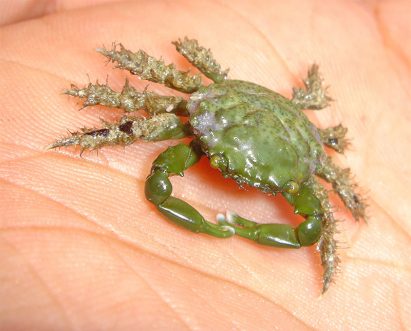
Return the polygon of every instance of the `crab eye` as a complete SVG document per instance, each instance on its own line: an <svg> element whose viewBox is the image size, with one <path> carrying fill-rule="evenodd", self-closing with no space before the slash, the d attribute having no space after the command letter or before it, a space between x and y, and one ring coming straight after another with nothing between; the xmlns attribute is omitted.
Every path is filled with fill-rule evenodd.
<svg viewBox="0 0 411 331"><path fill-rule="evenodd" d="M293 194L297 193L299 190L299 184L297 182L293 181L289 181L284 187L284 191L288 193Z"/></svg>
<svg viewBox="0 0 411 331"><path fill-rule="evenodd" d="M227 168L227 161L225 157L221 155L216 154L210 157L210 164L212 168L224 170Z"/></svg>

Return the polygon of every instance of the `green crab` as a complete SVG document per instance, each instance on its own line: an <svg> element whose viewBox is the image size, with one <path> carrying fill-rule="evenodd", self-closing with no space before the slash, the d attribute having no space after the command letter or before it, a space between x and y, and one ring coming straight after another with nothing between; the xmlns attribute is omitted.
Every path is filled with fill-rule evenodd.
<svg viewBox="0 0 411 331"><path fill-rule="evenodd" d="M111 144L130 144L139 139L154 141L194 137L189 145L180 144L170 147L159 155L153 164L145 185L145 196L169 220L195 233L203 233L222 238L238 235L264 245L288 248L299 248L317 243L324 269L323 282L323 292L328 288L338 264L334 235L336 226L327 192L317 180L316 175L330 182L356 220L364 217L365 205L350 178L349 171L334 165L324 150L324 145L342 153L348 142L344 138L347 130L342 125L320 130L310 122L302 110L311 109L317 110L326 107L331 100L322 84L317 65L311 67L304 82L304 88L294 88L291 100L266 88L250 82L228 79L227 74L213 58L211 51L199 45L196 40L186 37L173 43L183 56L214 83L202 86L201 77L177 70L173 64L167 65L141 50L134 53L119 45L113 45L112 49L101 48L97 50L119 67L127 70L145 80L163 84L184 93L191 93L187 100L177 96L161 96L147 90L140 92L131 87L127 80L121 92L114 91L106 84L90 84L82 89L72 85L67 94L85 99L84 106L99 105L120 108L129 113L144 109L150 116L125 116L117 123L106 123L102 129L83 129L53 143L50 148L78 145L83 149L94 149ZM202 156L208 157L213 168L219 169L224 177L232 178L240 185L247 184L269 194L281 193L294 208L295 213L303 216L305 220L295 228L285 224L266 223L260 224L231 213L217 215L217 222L209 222L194 208L184 201L173 196L169 176L179 175L199 161ZM184 124L177 115L189 117Z"/></svg>

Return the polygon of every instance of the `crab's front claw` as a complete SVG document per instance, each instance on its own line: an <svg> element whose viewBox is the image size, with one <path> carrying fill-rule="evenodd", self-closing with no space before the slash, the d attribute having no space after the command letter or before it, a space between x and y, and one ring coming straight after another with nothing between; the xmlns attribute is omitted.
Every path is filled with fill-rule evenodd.
<svg viewBox="0 0 411 331"><path fill-rule="evenodd" d="M321 218L314 216L309 217L295 229L289 225L285 224L260 224L246 219L238 215L228 212L226 217L220 214L217 217L219 224L232 226L235 230L235 233L240 236L254 241L260 244L265 245L284 248L299 248L303 246L309 246L317 242L321 235Z"/></svg>
<svg viewBox="0 0 411 331"><path fill-rule="evenodd" d="M151 174L147 179L145 185L145 194L147 199L156 206L159 211L170 221L191 231L197 233L203 233L221 238L229 238L235 234L233 227L228 225L215 224L207 221L194 207L182 200L171 196L172 192L172 185L169 179L170 176L178 174L182 175L185 170L199 161L202 153L192 144L189 146L182 144L170 147L165 151L154 161Z"/></svg>

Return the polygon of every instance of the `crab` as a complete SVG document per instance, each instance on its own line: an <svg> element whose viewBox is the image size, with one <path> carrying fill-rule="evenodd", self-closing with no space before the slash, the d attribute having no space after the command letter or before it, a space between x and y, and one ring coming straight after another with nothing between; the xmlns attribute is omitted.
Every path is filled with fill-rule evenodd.
<svg viewBox="0 0 411 331"><path fill-rule="evenodd" d="M190 145L180 143L168 148L155 159L145 183L145 196L168 220L195 233L202 233L221 238L227 238L237 235L263 245L284 248L298 248L317 244L323 268L323 292L327 290L337 269L339 260L336 253L337 245L335 237L336 224L327 191L316 178L321 177L330 183L357 221L365 216L365 204L351 178L349 170L338 167L325 152L324 145L342 154L347 144L345 137L347 130L342 125L321 129L312 124L302 110L307 109L317 110L327 107L331 99L322 83L318 65L311 66L305 79L303 88L293 88L292 98L287 98L271 90L251 82L227 79L228 70L222 70L209 49L200 46L197 40L186 38L173 42L177 51L213 82L203 86L200 74L193 74L177 70L173 64L168 65L142 51L132 52L115 43L111 49L101 48L96 50L118 67L151 82L159 83L181 92L191 94L187 99L177 96L162 96L146 90L139 92L126 81L122 91L115 91L106 84L90 83L81 89L73 84L66 94L84 99L84 106L100 105L122 109L126 112L145 111L148 116L124 116L116 123L105 123L103 128L85 128L50 144L50 148L77 145L82 149L96 149L106 145L128 145L139 139L154 141L192 137ZM287 224L259 223L246 219L234 213L218 214L216 222L207 221L196 209L181 199L172 196L172 185L168 177L179 175L199 161L203 155L209 159L211 167L218 169L224 177L234 179L240 186L249 185L270 195L281 193L294 208L294 212L305 219L295 228ZM188 121L182 122L179 116L188 117Z"/></svg>

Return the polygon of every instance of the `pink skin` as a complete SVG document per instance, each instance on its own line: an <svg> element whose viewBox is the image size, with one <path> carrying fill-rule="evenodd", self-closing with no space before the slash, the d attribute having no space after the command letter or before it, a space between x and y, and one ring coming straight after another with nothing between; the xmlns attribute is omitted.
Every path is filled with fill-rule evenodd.
<svg viewBox="0 0 411 331"><path fill-rule="evenodd" d="M411 257L410 157L411 43L410 1L252 1L228 2L139 1L135 2L73 1L32 2L0 2L0 18L4 23L0 31L0 93L1 97L0 136L0 330L123 330L144 329L293 330L397 330L411 325ZM190 233L167 222L144 197L143 185L153 160L164 148L176 142L138 143L126 148L116 147L80 155L77 149L47 151L43 148L55 139L83 126L99 125L99 119L112 120L122 115L120 111L95 107L78 111L81 103L61 93L71 83L86 84L89 78L104 81L108 73L110 86L121 88L128 74L112 68L94 49L117 40L132 50L141 48L186 70L192 67L175 52L169 42L185 35L195 38L211 49L223 68L230 67L230 77L252 81L290 96L292 86L299 84L310 63L319 63L334 102L327 110L307 113L316 125L323 127L344 124L353 143L345 156L337 156L337 163L350 166L368 197L370 218L368 224L354 222L337 202L337 217L347 220L341 224L341 272L327 294L321 297L321 268L314 248L291 250L262 247L239 238L219 239ZM182 196L213 220L218 212L233 210L252 220L286 222L295 225L301 221L281 198L268 197L253 189L241 190L231 181L225 180L204 161L187 172L184 178L173 178L176 196ZM179 94L151 83L149 88L162 93ZM131 76L131 83L142 91L147 84Z"/></svg>

